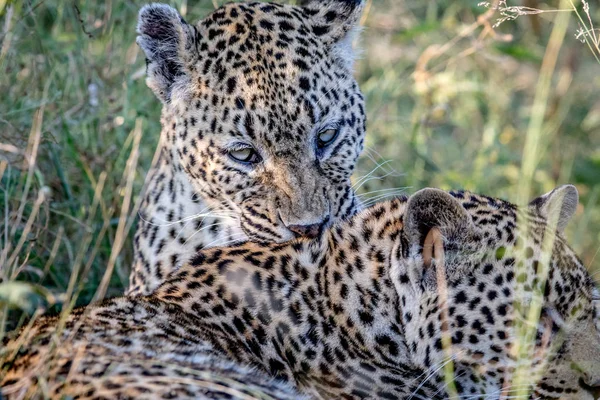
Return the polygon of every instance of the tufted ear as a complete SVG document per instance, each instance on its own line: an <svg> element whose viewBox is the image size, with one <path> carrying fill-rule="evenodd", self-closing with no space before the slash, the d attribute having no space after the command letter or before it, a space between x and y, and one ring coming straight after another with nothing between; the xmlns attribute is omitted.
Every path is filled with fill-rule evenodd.
<svg viewBox="0 0 600 400"><path fill-rule="evenodd" d="M579 201L579 197L577 189L572 185L563 185L542 196L537 198L530 202L529 206L533 208L545 218L552 223L556 220L556 228L559 233L563 232L567 225L574 215Z"/></svg>
<svg viewBox="0 0 600 400"><path fill-rule="evenodd" d="M161 101L166 104L170 103L172 99L173 88L185 78L185 67L187 63L197 53L195 47L197 31L192 25L187 24L175 9L167 5L155 3L143 7L139 13L137 29L138 36L136 41L145 53L147 66L147 83Z"/></svg>
<svg viewBox="0 0 600 400"><path fill-rule="evenodd" d="M404 218L404 228L411 246L415 245L422 246L427 239L431 237L430 232L436 227L435 235L441 235L448 241L461 241L466 239L475 229L471 216L468 213L462 206L459 201L446 192L438 189L428 188L419 191L409 198Z"/></svg>
<svg viewBox="0 0 600 400"><path fill-rule="evenodd" d="M320 37L327 43L331 45L331 49L333 53L342 63L351 68L357 55L352 47L355 37L360 29L359 24L365 2L364 0L301 0L300 3L311 16L311 24L313 33Z"/></svg>

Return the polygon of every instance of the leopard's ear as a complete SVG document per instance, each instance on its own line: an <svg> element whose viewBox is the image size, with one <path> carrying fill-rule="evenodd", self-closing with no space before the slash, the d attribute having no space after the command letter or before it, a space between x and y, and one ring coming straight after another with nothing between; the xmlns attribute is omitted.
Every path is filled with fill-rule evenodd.
<svg viewBox="0 0 600 400"><path fill-rule="evenodd" d="M338 60L350 68L352 67L356 58L356 52L353 48L353 43L360 29L359 23L364 8L365 0L301 0L300 4L310 16L310 28L314 34L331 46L331 50Z"/></svg>
<svg viewBox="0 0 600 400"><path fill-rule="evenodd" d="M175 9L167 5L155 3L144 6L139 13L137 29L138 36L136 41L145 53L147 66L147 83L161 101L166 104L171 102L174 87L182 83L186 76L186 65L197 53L195 46L197 42L197 30L185 21Z"/></svg>
<svg viewBox="0 0 600 400"><path fill-rule="evenodd" d="M404 218L404 228L411 246L417 246L422 247L427 238L431 236L432 229L436 229L435 236L441 235L445 242L460 242L468 240L471 234L475 233L475 227L471 217L458 200L442 190L430 188L426 188L419 191L409 198Z"/></svg>
<svg viewBox="0 0 600 400"><path fill-rule="evenodd" d="M563 185L542 196L539 197L530 202L529 206L534 209L547 220L550 225L555 225L558 232L562 233L574 215L576 211L579 201L579 196L576 187L572 185Z"/></svg>

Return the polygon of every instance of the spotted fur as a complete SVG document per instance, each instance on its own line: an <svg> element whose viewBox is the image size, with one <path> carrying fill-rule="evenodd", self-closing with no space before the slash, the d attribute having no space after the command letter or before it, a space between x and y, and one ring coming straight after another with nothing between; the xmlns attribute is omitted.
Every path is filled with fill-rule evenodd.
<svg viewBox="0 0 600 400"><path fill-rule="evenodd" d="M588 273L560 232L574 211L578 192L566 185L520 209L502 200L465 192L448 193L428 188L412 196L378 204L343 222L339 222L315 240L299 239L284 244L250 243L204 250L171 276L151 296L118 298L77 310L63 321L56 318L43 318L4 347L2 389L8 398L45 389L51 397L61 395L85 398L150 397L174 398L218 397L293 398L300 393L315 398L443 399L453 394L442 373L448 351L442 346L444 334L449 334L455 379L452 387L463 399L510 397L515 364L514 348L519 317L539 292L542 300L539 324L533 326L532 362L524 386L530 388L532 399L593 399L591 388L600 384L600 296ZM544 256L541 247L548 235L556 238L551 242L547 280L541 280ZM430 232L440 232L431 260Z"/></svg>
<svg viewBox="0 0 600 400"><path fill-rule="evenodd" d="M148 177L148 188L143 200L135 243L135 257L128 294L147 294L159 285L170 272L178 267L200 249L239 240L282 242L298 236L314 236L329 223L353 215L359 206L349 180L363 146L366 120L363 97L352 74L352 42L363 2L354 0L315 0L302 7L269 3L234 3L223 6L195 25L189 24L170 6L155 4L144 7L139 14L138 43L147 56L148 84L163 103L160 159ZM252 147L258 157L255 163L238 162L227 154L240 146ZM336 139L324 146L319 145L318 134L329 129L337 131Z"/></svg>

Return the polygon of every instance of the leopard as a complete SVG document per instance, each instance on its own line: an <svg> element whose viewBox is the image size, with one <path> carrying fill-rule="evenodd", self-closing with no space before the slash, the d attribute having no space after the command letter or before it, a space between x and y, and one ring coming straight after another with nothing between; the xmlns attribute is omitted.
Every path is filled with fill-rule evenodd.
<svg viewBox="0 0 600 400"><path fill-rule="evenodd" d="M299 236L315 237L326 225L354 214L361 207L350 180L364 145L366 126L365 101L353 73L356 54L353 44L357 38L364 1L350 0L315 0L296 5L255 2L230 3L222 6L195 24L188 24L174 8L161 4L150 4L139 11L137 43L146 57L148 85L162 104L161 131L156 159L147 176L134 241L133 259L127 294L149 294L175 269L201 249L241 240L284 242Z"/></svg>
<svg viewBox="0 0 600 400"><path fill-rule="evenodd" d="M76 310L69 314L40 318L3 343L1 392L7 399L39 396L85 398L182 398L445 399L508 398L596 400L600 383L600 294L592 276L564 238L564 229L577 210L578 192L574 186L564 185L524 206L465 191L450 192L429 188L368 207L347 220L338 221L315 238L297 238L285 243L248 241L227 247L204 249L171 275L151 295L114 298Z"/></svg>

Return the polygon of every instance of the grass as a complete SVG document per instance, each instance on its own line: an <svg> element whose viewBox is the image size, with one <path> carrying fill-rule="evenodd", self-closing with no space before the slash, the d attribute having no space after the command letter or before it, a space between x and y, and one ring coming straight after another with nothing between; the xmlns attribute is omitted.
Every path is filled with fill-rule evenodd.
<svg viewBox="0 0 600 400"><path fill-rule="evenodd" d="M367 149L360 162L355 184L367 202L383 199L401 188L409 193L426 186L454 189L463 188L522 203L563 183L576 184L582 201L567 231L570 242L596 277L600 272L597 256L600 240L600 81L600 36L594 28L594 21L600 21L600 6L568 1L478 4L472 1L426 1L371 0L364 19L363 54L355 72L366 96L369 119ZM56 0L0 1L0 296L0 335L24 322L25 317L46 308L67 309L106 296L120 295L126 285L132 257L132 237L140 192L158 140L160 104L144 84L144 59L134 41L137 11L146 1L64 2ZM225 1L205 0L196 3L170 0L192 22Z"/></svg>

